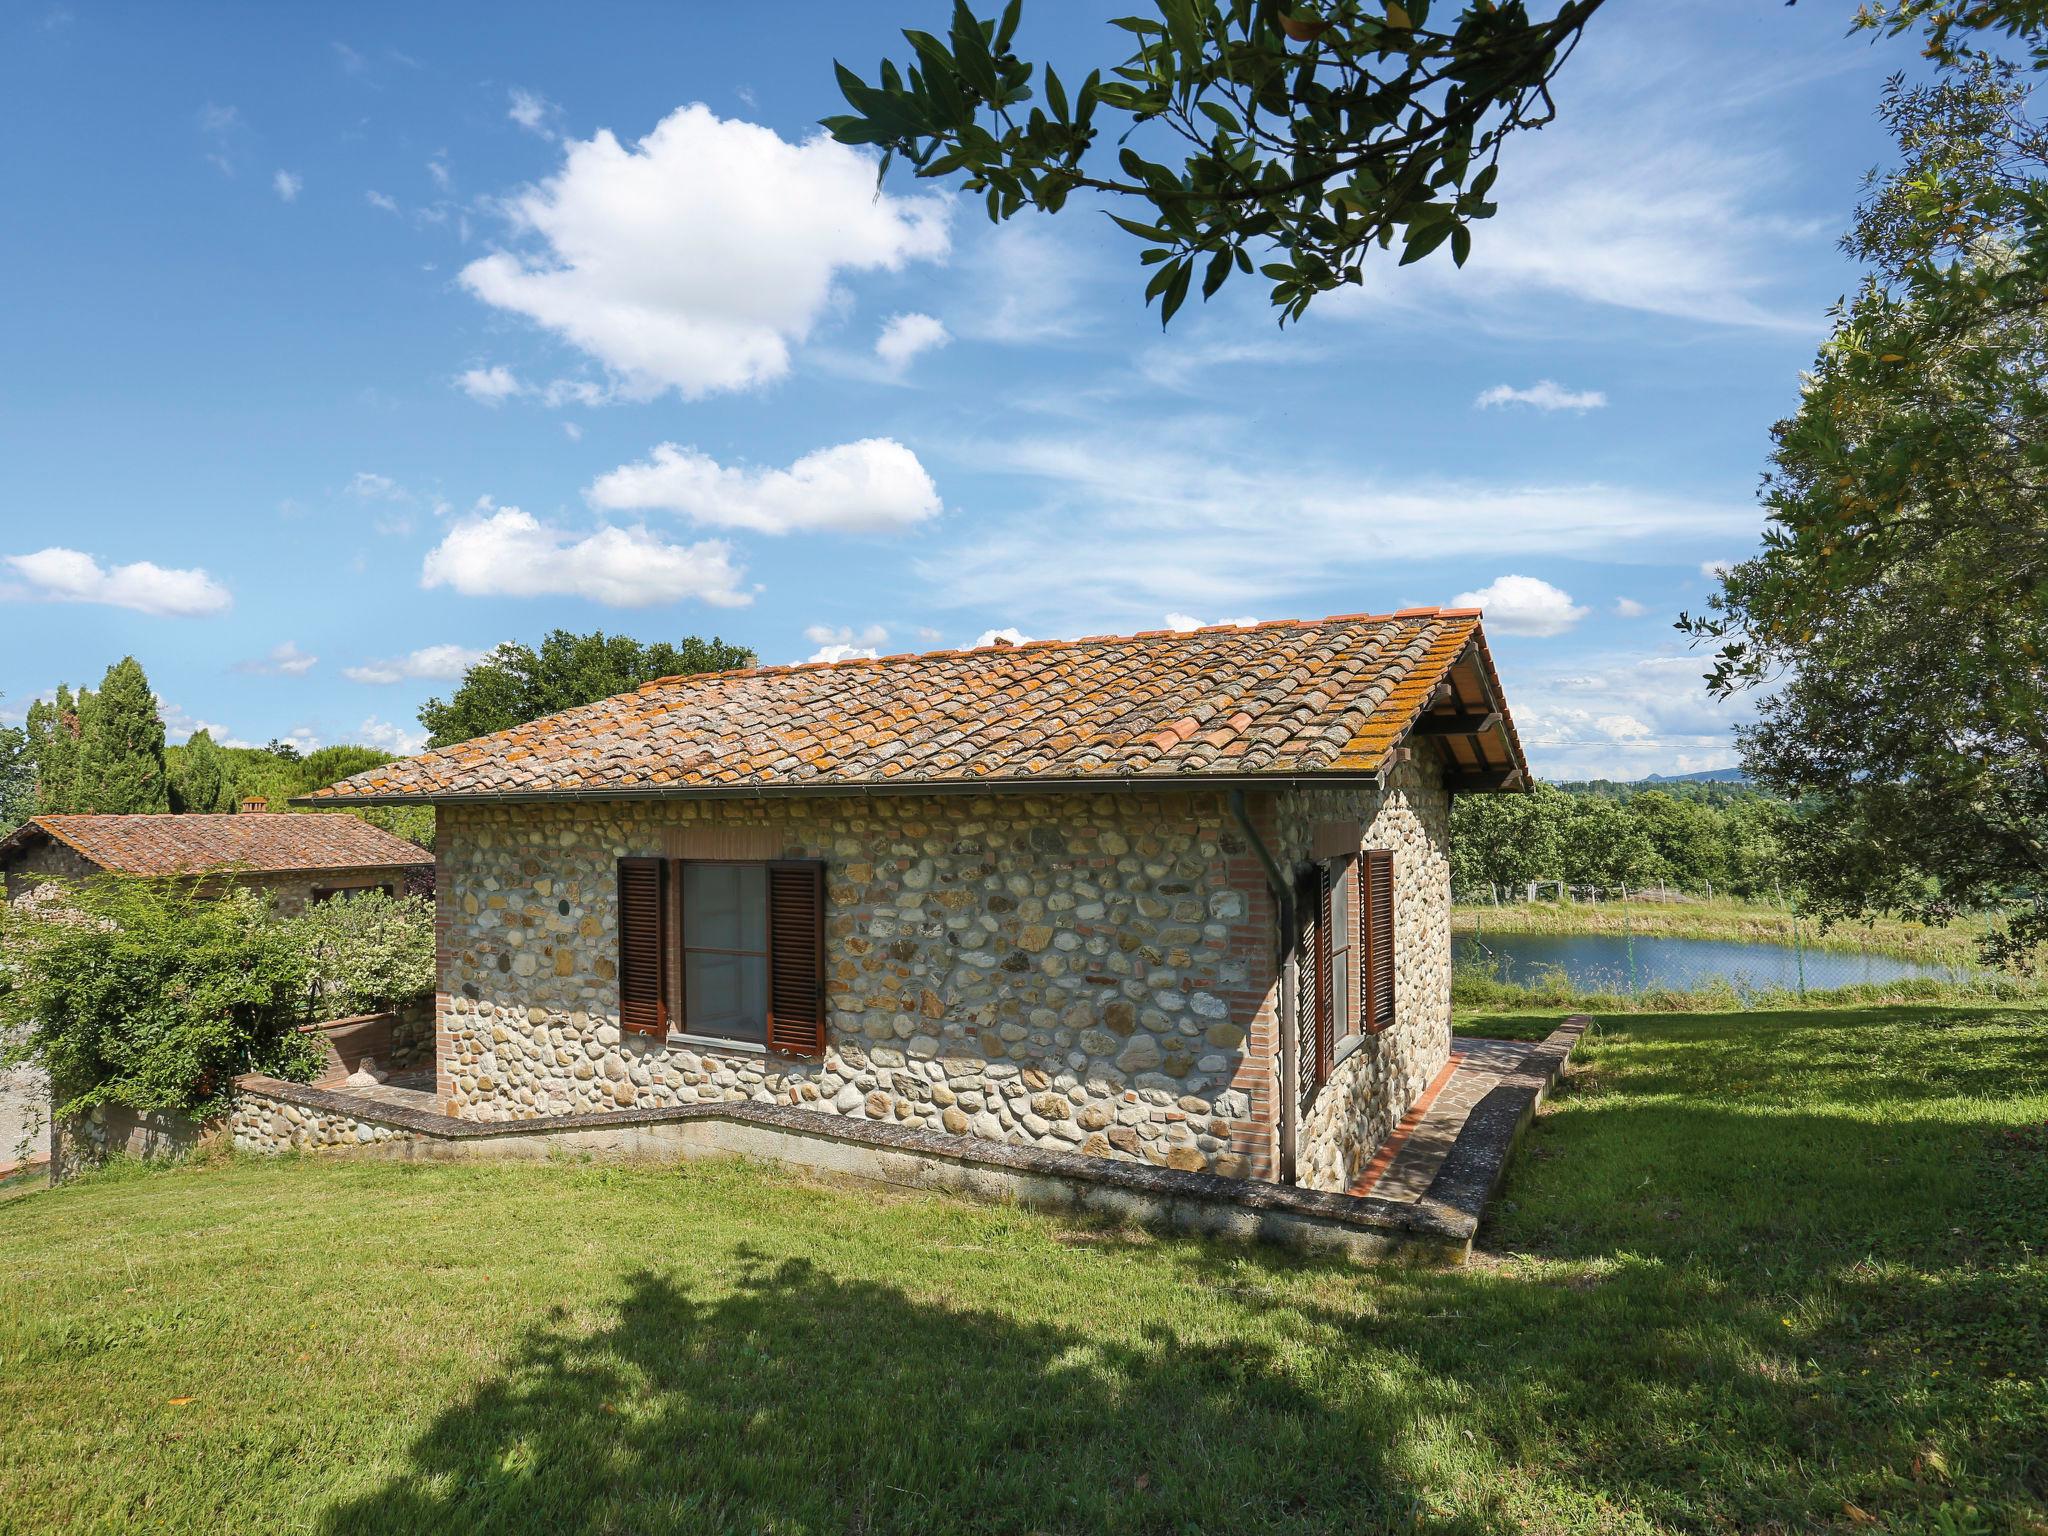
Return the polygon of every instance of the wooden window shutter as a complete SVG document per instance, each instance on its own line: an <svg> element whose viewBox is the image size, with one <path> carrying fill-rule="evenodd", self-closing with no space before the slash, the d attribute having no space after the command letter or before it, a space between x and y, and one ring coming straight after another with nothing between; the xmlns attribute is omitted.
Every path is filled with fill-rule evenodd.
<svg viewBox="0 0 2048 1536"><path fill-rule="evenodd" d="M775 863L768 867L769 967L767 1045L776 1054L808 1058L821 1058L825 1050L826 992L824 969L824 866L820 863Z"/></svg>
<svg viewBox="0 0 2048 1536"><path fill-rule="evenodd" d="M1335 881L1341 876L1342 865L1334 861L1325 861L1318 866L1318 889L1319 911L1317 927L1319 938L1316 955L1318 1008L1315 1033L1315 1078L1318 1086L1327 1080L1333 1065L1336 1024L1333 964L1336 941L1334 918Z"/></svg>
<svg viewBox="0 0 2048 1536"><path fill-rule="evenodd" d="M620 1031L665 1039L668 1023L665 953L668 900L668 869L664 860L652 858L629 858L618 861L618 957Z"/></svg>
<svg viewBox="0 0 2048 1536"><path fill-rule="evenodd" d="M1384 1030L1394 1022L1396 993L1395 976L1395 908L1393 852L1371 849L1364 854L1361 872L1358 935L1361 1010L1366 1032Z"/></svg>
<svg viewBox="0 0 2048 1536"><path fill-rule="evenodd" d="M1297 901L1301 924L1296 1007L1295 1048L1299 1102L1304 1108L1312 1102L1326 1080L1330 1069L1332 1018L1332 963L1331 896L1328 867L1319 863L1303 871L1297 883Z"/></svg>

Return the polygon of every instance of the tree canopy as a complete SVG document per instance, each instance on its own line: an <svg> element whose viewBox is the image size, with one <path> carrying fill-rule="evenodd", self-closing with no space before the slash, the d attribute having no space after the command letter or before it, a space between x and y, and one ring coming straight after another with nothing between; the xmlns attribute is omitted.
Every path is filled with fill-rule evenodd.
<svg viewBox="0 0 2048 1536"><path fill-rule="evenodd" d="M1696 638L1720 643L1708 681L1717 694L1760 688L1757 723L1742 733L1745 768L1759 783L1810 802L1789 844L1803 884L1820 914L1892 910L1938 920L1970 906L2035 898L1992 947L2010 960L2048 935L2048 591L2048 241L2048 137L2029 115L2027 77L2012 64L1952 47L1934 81L1888 83L1881 111L1899 147L1899 166L1872 180L1843 248L1868 266L1870 276L1839 306L1794 415L1779 423L1764 493L1770 520L1761 554L1728 570L1709 613L1680 620Z"/></svg>
<svg viewBox="0 0 2048 1536"><path fill-rule="evenodd" d="M548 634L538 648L509 641L469 668L449 699L430 699L420 709L418 719L429 730L429 746L446 746L631 690L655 678L734 668L753 664L753 653L715 638L687 637L678 643L642 643L624 635L608 636L601 631L578 635L559 628Z"/></svg>
<svg viewBox="0 0 2048 1536"><path fill-rule="evenodd" d="M1016 53L1023 0L988 18L955 0L947 36L907 28L908 56L882 62L872 82L840 63L837 83L851 111L822 121L840 143L880 147L883 173L900 158L920 177L959 180L999 223L1026 209L1057 213L1077 191L1098 194L1135 216L1110 215L1145 245L1146 295L1169 321L1199 278L1205 300L1235 274L1263 274L1283 320L1298 318L1318 295L1362 280L1369 252L1399 245L1403 265L1446 247L1461 266L1473 245L1473 225L1495 213L1494 184L1505 142L1554 118L1551 87L1604 0L1564 0L1543 16L1519 0L1152 0L1152 15L1114 18L1131 52L1074 80ZM1924 29L1931 50L1952 53L1992 30L2041 45L2043 0L1876 0L1858 12L1858 26L1893 34Z"/></svg>
<svg viewBox="0 0 2048 1536"><path fill-rule="evenodd" d="M236 790L229 762L206 728L191 733L170 770L172 809L182 813L224 813L236 809Z"/></svg>

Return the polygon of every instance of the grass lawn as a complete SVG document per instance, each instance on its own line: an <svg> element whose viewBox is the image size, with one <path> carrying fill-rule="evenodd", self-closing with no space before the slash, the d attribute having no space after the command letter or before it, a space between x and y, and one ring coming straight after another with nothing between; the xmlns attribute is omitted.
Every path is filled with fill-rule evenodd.
<svg viewBox="0 0 2048 1536"><path fill-rule="evenodd" d="M2048 1533L2048 1017L1992 1008L1632 1017L1601 1026L1525 1145L1467 1271L1360 1270L1258 1250L1089 1229L1017 1211L818 1184L738 1163L661 1168L383 1164L315 1159L110 1174L0 1204L0 1528L12 1530L405 1531L1851 1531Z"/></svg>

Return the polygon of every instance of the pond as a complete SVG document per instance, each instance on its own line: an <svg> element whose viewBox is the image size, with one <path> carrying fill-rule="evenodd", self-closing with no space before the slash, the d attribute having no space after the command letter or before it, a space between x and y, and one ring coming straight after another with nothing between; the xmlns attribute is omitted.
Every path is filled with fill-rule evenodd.
<svg viewBox="0 0 2048 1536"><path fill-rule="evenodd" d="M1456 940L1455 963L1459 969L1484 971L1511 982L1529 981L1534 973L1560 967L1576 990L1619 993L1660 989L1690 991L1724 982L1740 991L1772 989L1801 990L1809 991L1914 978L1961 980L1969 973L1957 968L1868 951L1800 950L1789 944L1638 936L1631 941L1619 934L1540 934L1484 933L1477 943L1469 933Z"/></svg>

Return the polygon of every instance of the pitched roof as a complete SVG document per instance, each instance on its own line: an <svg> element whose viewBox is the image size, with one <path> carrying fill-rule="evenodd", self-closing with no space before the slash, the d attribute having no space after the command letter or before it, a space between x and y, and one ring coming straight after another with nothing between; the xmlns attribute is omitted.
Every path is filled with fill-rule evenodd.
<svg viewBox="0 0 2048 1536"><path fill-rule="evenodd" d="M1179 783L1374 775L1426 707L1453 722L1443 735L1455 769L1498 777L1527 769L1484 644L1478 609L1433 609L1143 634L709 673L656 680L638 690L357 774L306 797L303 803L768 793L878 788ZM1478 733L1455 734L1464 720L1487 722Z"/></svg>
<svg viewBox="0 0 2048 1536"><path fill-rule="evenodd" d="M232 868L254 873L407 867L432 863L432 854L353 815L269 814L55 814L33 817L0 843L0 858L22 847L39 835L54 839L110 873L143 876L180 875Z"/></svg>

